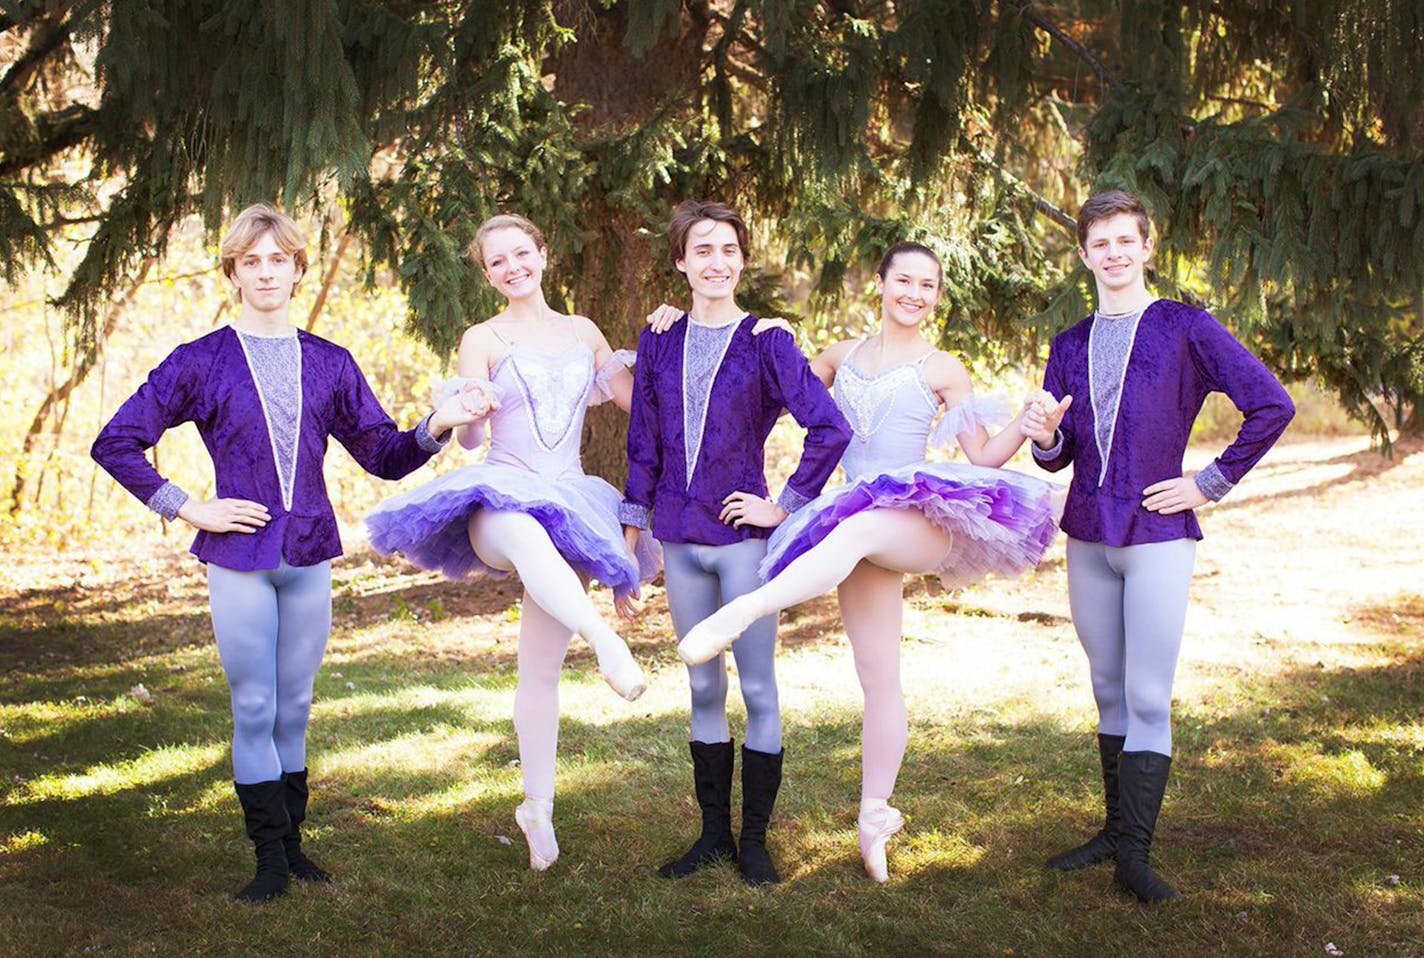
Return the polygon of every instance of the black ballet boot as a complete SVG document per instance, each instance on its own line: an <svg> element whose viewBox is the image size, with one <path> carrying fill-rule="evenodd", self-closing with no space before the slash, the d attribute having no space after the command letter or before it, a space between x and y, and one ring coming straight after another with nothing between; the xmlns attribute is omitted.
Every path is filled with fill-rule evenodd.
<svg viewBox="0 0 1424 958"><path fill-rule="evenodd" d="M784 751L773 754L752 750L743 746L742 753L743 814L739 846L739 866L744 882L753 887L779 883L780 879L765 844L766 833L781 781Z"/></svg>
<svg viewBox="0 0 1424 958"><path fill-rule="evenodd" d="M1054 856L1045 863L1048 869L1060 871L1073 871L1113 859L1117 851L1121 818L1119 806L1119 757L1125 741L1125 736L1098 734L1098 742L1104 790L1105 822L1101 830L1084 844Z"/></svg>
<svg viewBox="0 0 1424 958"><path fill-rule="evenodd" d="M252 903L264 902L286 893L288 882L288 866L283 840L292 827L284 802L285 783L279 779L251 784L235 783L235 789L244 813L247 834L254 846L257 866L254 879L234 896L237 901Z"/></svg>
<svg viewBox="0 0 1424 958"><path fill-rule="evenodd" d="M692 760L695 795L701 809L702 827L700 836L683 856L662 866L657 873L663 878L682 878L703 867L725 861L737 861L737 848L732 836L730 814L731 791L734 762L734 746L732 742L710 744L693 741L689 743Z"/></svg>
<svg viewBox="0 0 1424 958"><path fill-rule="evenodd" d="M1116 859L1115 881L1122 889L1131 893L1144 903L1161 903L1179 900L1184 897L1154 873L1149 865L1149 855L1153 836L1172 761L1169 756L1149 751L1136 752L1122 751L1119 762L1121 822Z"/></svg>
<svg viewBox="0 0 1424 958"><path fill-rule="evenodd" d="M305 819L309 793L307 781L308 771L304 769L298 772L284 772L282 778L284 785L284 802L290 821L290 829L283 839L284 850L290 875L299 880L309 882L328 883L333 880L332 875L315 863L302 852L300 827Z"/></svg>

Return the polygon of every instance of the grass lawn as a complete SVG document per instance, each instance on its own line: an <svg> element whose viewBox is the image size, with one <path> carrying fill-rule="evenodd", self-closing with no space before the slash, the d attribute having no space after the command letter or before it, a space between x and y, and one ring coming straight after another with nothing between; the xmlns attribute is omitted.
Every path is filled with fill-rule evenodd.
<svg viewBox="0 0 1424 958"><path fill-rule="evenodd" d="M1043 871L1041 861L1095 829L1099 810L1091 694L1068 614L1061 541L1035 574L953 595L910 582L903 659L912 737L895 799L909 823L890 849L891 882L882 888L864 877L854 839L859 773L859 692L831 597L784 614L779 668L789 757L770 843L786 880L774 890L747 890L728 867L667 883L653 869L692 840L696 819L686 747L686 684L659 589L629 637L654 679L643 700L625 704L599 681L590 653L576 645L565 674L556 820L562 856L549 873L532 874L512 812L521 792L511 718L518 588L509 584L452 585L357 549L336 565L336 625L318 686L309 747L313 796L307 850L340 879L258 908L229 900L252 870L230 777L228 697L206 619L205 583L183 540L104 544L101 551L5 556L0 595L0 955L497 954L725 955L1270 955L1424 956L1424 451L1415 443L1383 461L1351 437L1282 445L1205 521L1175 701L1176 758L1154 854L1162 874L1189 897L1173 907L1144 908L1112 890L1110 867L1064 876Z"/></svg>

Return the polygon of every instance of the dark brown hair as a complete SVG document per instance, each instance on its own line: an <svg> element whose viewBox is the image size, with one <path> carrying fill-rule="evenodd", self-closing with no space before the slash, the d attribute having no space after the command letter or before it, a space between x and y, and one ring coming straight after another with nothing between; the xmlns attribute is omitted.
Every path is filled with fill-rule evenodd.
<svg viewBox="0 0 1424 958"><path fill-rule="evenodd" d="M669 224L668 236L670 260L675 267L679 260L685 259L687 237L692 227L699 222L706 220L728 223L733 227L744 258L749 255L749 231L741 216L725 204L713 201L690 200L684 202L677 207Z"/></svg>
<svg viewBox="0 0 1424 958"><path fill-rule="evenodd" d="M937 268L939 286L943 287L943 265L937 254L929 247L921 243L910 241L904 241L894 245L885 253L877 269L877 275L884 281L896 258L903 254L918 254L930 258L935 264Z"/></svg>
<svg viewBox="0 0 1424 958"><path fill-rule="evenodd" d="M1077 220L1077 236L1080 248L1086 248L1086 240L1089 229L1093 223L1125 213L1136 217L1141 234L1144 241L1148 240L1150 229L1150 222L1146 208L1140 198L1124 190L1109 190L1090 197L1081 208Z"/></svg>

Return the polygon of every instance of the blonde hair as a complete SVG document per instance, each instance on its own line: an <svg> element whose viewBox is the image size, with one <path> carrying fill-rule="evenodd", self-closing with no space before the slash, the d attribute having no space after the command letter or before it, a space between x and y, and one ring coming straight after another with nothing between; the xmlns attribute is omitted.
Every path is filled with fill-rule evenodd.
<svg viewBox="0 0 1424 958"><path fill-rule="evenodd" d="M477 264L483 264L482 251L483 242L490 234L500 229L513 228L520 230L534 241L538 250L542 252L546 250L546 241L540 229L531 221L522 215L505 213L493 216L484 221L477 230L474 238L466 249L466 256Z"/></svg>
<svg viewBox="0 0 1424 958"><path fill-rule="evenodd" d="M271 235L278 246L291 257L304 276L308 266L306 251L307 239L305 232L295 220L266 203L252 204L241 211L231 224L220 245L221 266L224 273L230 279L235 276L237 259L251 249L265 235Z"/></svg>

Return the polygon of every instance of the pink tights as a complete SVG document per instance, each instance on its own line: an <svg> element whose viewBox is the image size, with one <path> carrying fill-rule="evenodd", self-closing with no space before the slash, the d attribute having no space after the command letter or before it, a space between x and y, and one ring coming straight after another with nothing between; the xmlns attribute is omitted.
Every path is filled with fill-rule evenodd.
<svg viewBox="0 0 1424 958"><path fill-rule="evenodd" d="M934 570L948 552L953 538L915 510L871 509L847 518L815 546L797 558L768 583L734 601L743 616L757 618L785 609L838 586L839 605L864 697L862 736L862 799L888 799L892 793L908 738L906 711L900 677L899 650L902 622L902 575Z"/></svg>

